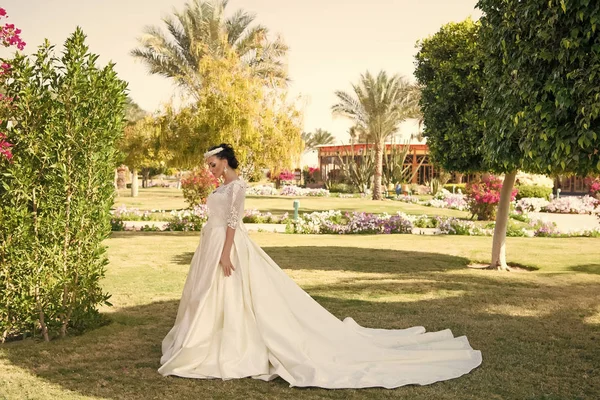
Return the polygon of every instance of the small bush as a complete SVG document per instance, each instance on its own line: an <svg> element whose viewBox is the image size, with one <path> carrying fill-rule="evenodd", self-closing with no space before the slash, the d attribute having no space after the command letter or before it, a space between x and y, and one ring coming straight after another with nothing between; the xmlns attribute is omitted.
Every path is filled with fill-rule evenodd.
<svg viewBox="0 0 600 400"><path fill-rule="evenodd" d="M442 187L452 193L454 187L454 192L457 193L460 188L460 190L463 194L464 193L466 189L466 184L460 183L462 184L446 184Z"/></svg>
<svg viewBox="0 0 600 400"><path fill-rule="evenodd" d="M353 186L349 184L343 183L331 183L328 188L331 194L332 193L349 193L349 194L357 192Z"/></svg>
<svg viewBox="0 0 600 400"><path fill-rule="evenodd" d="M526 185L520 185L516 186L518 192L515 199L519 200L523 198L542 198L546 200L550 200L550 197L552 193L552 189L547 187L540 186Z"/></svg>
<svg viewBox="0 0 600 400"><path fill-rule="evenodd" d="M214 176L210 172L207 168L196 168L187 177L181 180L181 186L183 193L183 195L190 208L206 203L206 199L211 192L214 191L218 184L218 182Z"/></svg>

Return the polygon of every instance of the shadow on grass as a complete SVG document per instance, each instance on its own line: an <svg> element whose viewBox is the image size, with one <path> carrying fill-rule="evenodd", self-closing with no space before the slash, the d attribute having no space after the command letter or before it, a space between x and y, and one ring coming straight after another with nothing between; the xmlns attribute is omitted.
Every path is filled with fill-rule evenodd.
<svg viewBox="0 0 600 400"><path fill-rule="evenodd" d="M48 343L31 341L15 342L0 346L2 357L35 377L34 383L40 386L38 397L43 397L44 387L40 380L49 382L77 394L112 399L142 399L229 398L260 399L270 398L345 399L399 398L432 399L531 398L531 393L543 393L553 398L597 398L600 358L600 325L587 322L599 305L597 280L554 286L535 281L505 280L499 272L466 270L466 258L423 252L306 246L302 247L269 247L263 248L281 267L294 273L313 272L317 275L315 282L304 285L308 293L339 318L351 316L362 326L384 328L400 328L421 325L432 331L450 328L457 336L466 334L474 348L482 350L485 364L470 374L455 380L422 387L412 386L390 391L379 389L354 390L292 389L281 378L269 383L250 379L228 381L163 378L158 373L161 341L171 327L177 311L177 301L158 302L118 310L109 314L112 324L82 335ZM193 253L182 253L178 262L188 264ZM358 278L335 273L341 270L358 273ZM401 295L399 300L381 300L381 296ZM339 278L333 283L326 281L332 277ZM372 274L387 274L382 278Z"/></svg>
<svg viewBox="0 0 600 400"><path fill-rule="evenodd" d="M426 271L439 271L439 272L464 268L470 263L467 258L443 254L409 251L405 251L382 249L370 249L349 247L323 246L299 246L279 247L264 247L263 249L282 269L326 271L352 271L366 273L414 273ZM183 265L190 265L194 252L186 252L173 256L173 262Z"/></svg>
<svg viewBox="0 0 600 400"><path fill-rule="evenodd" d="M579 265L571 267L570 268L571 270L588 274L600 275L600 264L587 264L583 265Z"/></svg>
<svg viewBox="0 0 600 400"><path fill-rule="evenodd" d="M196 237L200 240L200 231L153 231L149 232L139 231L114 231L110 234L109 238L114 239L125 239L139 237L152 237L158 236L175 237L179 236L186 237Z"/></svg>

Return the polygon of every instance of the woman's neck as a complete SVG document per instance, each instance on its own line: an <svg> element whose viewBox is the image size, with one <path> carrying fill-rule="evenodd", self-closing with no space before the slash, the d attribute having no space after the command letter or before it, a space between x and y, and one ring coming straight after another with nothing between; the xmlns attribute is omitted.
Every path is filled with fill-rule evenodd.
<svg viewBox="0 0 600 400"><path fill-rule="evenodd" d="M224 184L228 184L235 180L239 179L238 178L237 174L234 172L232 172L226 176L223 177L223 182Z"/></svg>

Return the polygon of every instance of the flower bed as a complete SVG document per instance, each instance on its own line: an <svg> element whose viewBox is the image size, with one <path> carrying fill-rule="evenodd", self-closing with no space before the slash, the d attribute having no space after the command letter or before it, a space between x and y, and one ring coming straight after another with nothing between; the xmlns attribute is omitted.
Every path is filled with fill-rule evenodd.
<svg viewBox="0 0 600 400"><path fill-rule="evenodd" d="M567 196L552 200L549 204L542 208L542 211L554 213L581 214L596 214L600 213L600 201L588 195L580 197Z"/></svg>
<svg viewBox="0 0 600 400"><path fill-rule="evenodd" d="M328 190L324 189L319 189L301 188L297 186L289 185L282 188L280 192L280 196L307 196L324 197L328 197L330 194Z"/></svg>
<svg viewBox="0 0 600 400"><path fill-rule="evenodd" d="M520 213L539 212L551 203L545 199L541 198L537 198L533 197L534 198L522 198L515 202L515 210Z"/></svg>
<svg viewBox="0 0 600 400"><path fill-rule="evenodd" d="M286 228L286 233L316 234L320 233L351 234L362 234L411 233L413 228L412 221L403 213L399 213L395 215L382 214L360 213L356 212L343 214L339 211L315 212L308 214L304 214L296 221L289 221Z"/></svg>
<svg viewBox="0 0 600 400"><path fill-rule="evenodd" d="M247 188L246 193L247 195L262 196L270 196L277 195L278 193L277 188L276 190L273 186L267 185L255 185L257 186L252 186Z"/></svg>

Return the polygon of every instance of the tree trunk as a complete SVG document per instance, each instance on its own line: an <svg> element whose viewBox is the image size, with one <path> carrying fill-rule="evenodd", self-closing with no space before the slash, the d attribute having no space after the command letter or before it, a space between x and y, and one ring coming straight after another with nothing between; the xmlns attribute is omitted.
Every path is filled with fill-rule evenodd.
<svg viewBox="0 0 600 400"><path fill-rule="evenodd" d="M119 169L115 168L114 173L113 183L116 195L118 196L118 170Z"/></svg>
<svg viewBox="0 0 600 400"><path fill-rule="evenodd" d="M136 168L132 168L131 190L131 196L133 197L137 197L138 195L138 173Z"/></svg>
<svg viewBox="0 0 600 400"><path fill-rule="evenodd" d="M514 171L506 174L502 185L496 218L493 240L492 257L491 268L508 271L510 270L506 263L506 233L511 199L511 195L515 182L517 171Z"/></svg>
<svg viewBox="0 0 600 400"><path fill-rule="evenodd" d="M373 189L373 193L372 200L381 200L381 189L382 175L383 153L383 145L382 141L377 141L379 142L375 142L375 158L376 162L375 167L375 171Z"/></svg>
<svg viewBox="0 0 600 400"><path fill-rule="evenodd" d="M143 168L142 171L142 186L143 188L147 188L148 186L148 182L149 178L150 170L149 168Z"/></svg>

